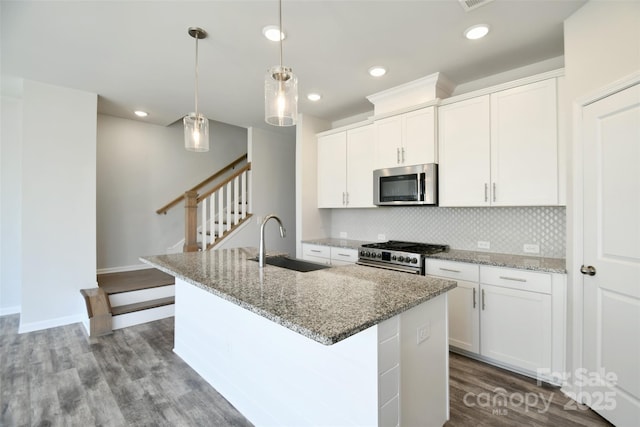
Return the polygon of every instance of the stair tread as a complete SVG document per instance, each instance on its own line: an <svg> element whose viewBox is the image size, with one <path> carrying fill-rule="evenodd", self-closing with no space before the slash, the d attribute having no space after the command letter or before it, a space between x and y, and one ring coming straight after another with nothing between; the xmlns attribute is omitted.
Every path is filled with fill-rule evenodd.
<svg viewBox="0 0 640 427"><path fill-rule="evenodd" d="M171 296L172 297L167 297L136 303L113 307L112 308L112 315L119 315L163 306L173 304L175 303L175 297Z"/></svg>
<svg viewBox="0 0 640 427"><path fill-rule="evenodd" d="M109 295L114 294L171 285L175 284L175 277L156 269L142 269L133 271L101 274L97 275L98 286L104 290Z"/></svg>

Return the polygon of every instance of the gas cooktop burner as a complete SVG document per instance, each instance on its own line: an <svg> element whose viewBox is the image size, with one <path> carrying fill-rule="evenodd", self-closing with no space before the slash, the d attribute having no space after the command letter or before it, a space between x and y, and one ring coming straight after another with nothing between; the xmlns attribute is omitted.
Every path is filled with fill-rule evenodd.
<svg viewBox="0 0 640 427"><path fill-rule="evenodd" d="M421 243L398 241L391 240L386 242L367 244L362 245L363 248L408 252L425 255L446 251L449 249L448 245Z"/></svg>
<svg viewBox="0 0 640 427"><path fill-rule="evenodd" d="M360 245L359 252L358 264L390 269L418 274L424 274L424 260L425 256L441 252L445 252L449 250L449 245L417 243L413 242L395 241L394 240L385 242Z"/></svg>

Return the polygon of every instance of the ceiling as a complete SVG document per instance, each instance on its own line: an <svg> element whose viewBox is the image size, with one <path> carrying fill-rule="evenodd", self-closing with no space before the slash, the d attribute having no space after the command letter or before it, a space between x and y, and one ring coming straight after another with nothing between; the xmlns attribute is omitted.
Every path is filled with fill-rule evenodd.
<svg viewBox="0 0 640 427"><path fill-rule="evenodd" d="M134 119L133 110L142 109L151 114L144 121L162 125L172 124L194 108L194 76L195 42L187 33L188 26L200 26L208 32L208 38L201 40L199 49L200 75L199 110L211 119L244 127L269 127L263 120L263 82L265 70L279 61L278 44L263 38L262 27L278 24L278 4L277 0L177 1L2 1L0 5L1 23L1 70L5 80L12 76L93 92L99 94L99 112ZM284 44L284 65L292 67L299 80L299 112L333 121L371 111L372 107L366 96L440 71L457 85L511 69L563 55L563 21L584 4L585 0L495 0L468 12L455 0L373 0L334 1L284 0L283 5L283 27L287 35ZM463 30L477 23L490 24L491 32L484 39L473 41L463 38ZM371 78L366 71L373 65L384 65L389 71L383 78ZM312 91L322 93L322 99L314 104L305 95Z"/></svg>

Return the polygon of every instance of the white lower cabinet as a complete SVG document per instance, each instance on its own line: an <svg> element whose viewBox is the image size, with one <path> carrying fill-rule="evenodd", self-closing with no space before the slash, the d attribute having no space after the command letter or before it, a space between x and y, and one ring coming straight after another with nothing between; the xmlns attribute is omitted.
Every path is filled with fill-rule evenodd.
<svg viewBox="0 0 640 427"><path fill-rule="evenodd" d="M335 247L305 243L302 244L303 259L309 261L336 266L354 264L358 258L358 251L354 249Z"/></svg>
<svg viewBox="0 0 640 427"><path fill-rule="evenodd" d="M457 280L458 287L448 293L449 346L487 361L553 382L552 373L563 372L565 364L565 275L555 274L440 260L427 260L426 271L428 275Z"/></svg>

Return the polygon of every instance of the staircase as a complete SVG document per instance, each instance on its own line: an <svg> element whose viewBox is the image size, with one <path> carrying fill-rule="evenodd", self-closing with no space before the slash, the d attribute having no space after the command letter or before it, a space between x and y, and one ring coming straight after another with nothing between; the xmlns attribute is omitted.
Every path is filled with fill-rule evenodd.
<svg viewBox="0 0 640 427"><path fill-rule="evenodd" d="M97 275L98 289L86 289L81 291L86 303L90 322L90 336L98 336L108 334L115 330L138 324L173 316L175 299L174 295L175 281L174 277L155 269L143 269L133 271L101 274Z"/></svg>
<svg viewBox="0 0 640 427"><path fill-rule="evenodd" d="M185 238L179 243L182 247L182 251L187 252L211 249L227 238L249 221L252 216L248 194L251 165L245 154L158 210L156 214L166 214L169 209L184 202L185 214ZM174 277L155 269L144 269L140 270L101 274L97 276L98 288L80 290L87 307L89 321L90 337L98 336L110 333L114 330L138 324L173 316L174 312ZM213 187L204 191L205 186ZM168 252L174 252L169 247ZM237 171L231 172L238 167Z"/></svg>

